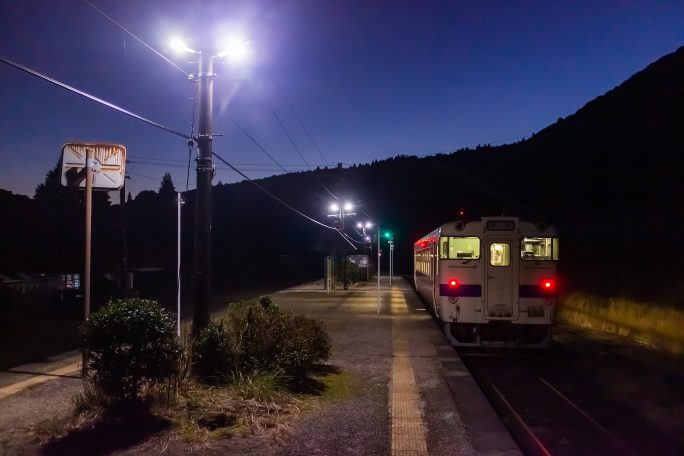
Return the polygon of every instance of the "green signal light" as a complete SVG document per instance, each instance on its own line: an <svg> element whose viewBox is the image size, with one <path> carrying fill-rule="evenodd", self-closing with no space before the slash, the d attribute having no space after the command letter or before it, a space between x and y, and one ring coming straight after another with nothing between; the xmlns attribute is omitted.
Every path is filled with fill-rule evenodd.
<svg viewBox="0 0 684 456"><path fill-rule="evenodd" d="M393 237L392 236L391 232L385 232L385 237L389 239L389 238Z"/></svg>

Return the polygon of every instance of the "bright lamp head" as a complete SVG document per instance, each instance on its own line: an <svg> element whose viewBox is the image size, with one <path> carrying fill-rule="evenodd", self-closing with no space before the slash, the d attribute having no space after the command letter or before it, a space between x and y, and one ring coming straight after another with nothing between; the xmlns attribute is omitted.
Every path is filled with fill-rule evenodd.
<svg viewBox="0 0 684 456"><path fill-rule="evenodd" d="M177 53L186 53L195 54L199 52L188 47L183 40L179 37L175 37L169 43L172 50Z"/></svg>
<svg viewBox="0 0 684 456"><path fill-rule="evenodd" d="M353 205L349 202L346 202L344 206L344 210L347 211L347 212L352 210L353 209Z"/></svg>
<svg viewBox="0 0 684 456"><path fill-rule="evenodd" d="M250 49L249 42L240 38L233 38L226 41L222 44L221 52L217 53L216 56L221 58L225 58L234 62L244 62L248 60L251 54Z"/></svg>
<svg viewBox="0 0 684 456"><path fill-rule="evenodd" d="M332 203L330 206L330 210L333 211L339 211L340 209L338 204L336 203Z"/></svg>

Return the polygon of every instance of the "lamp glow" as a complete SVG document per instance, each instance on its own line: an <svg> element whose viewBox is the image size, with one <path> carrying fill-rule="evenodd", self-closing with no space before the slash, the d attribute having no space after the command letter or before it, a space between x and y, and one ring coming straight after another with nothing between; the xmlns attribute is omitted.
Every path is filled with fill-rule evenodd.
<svg viewBox="0 0 684 456"><path fill-rule="evenodd" d="M195 54L199 52L188 47L181 38L175 37L169 42L171 49L177 53L186 53Z"/></svg>
<svg viewBox="0 0 684 456"><path fill-rule="evenodd" d="M347 212L352 210L353 208L353 207L352 203L348 202L344 204L344 210L347 211Z"/></svg>
<svg viewBox="0 0 684 456"><path fill-rule="evenodd" d="M330 207L330 210L333 211L339 211L340 209L338 204L336 203L332 203Z"/></svg>
<svg viewBox="0 0 684 456"><path fill-rule="evenodd" d="M250 51L249 42L243 39L238 38L234 38L224 42L222 49L224 49L215 56L222 58L225 57L230 60L236 62L244 62L250 57Z"/></svg>

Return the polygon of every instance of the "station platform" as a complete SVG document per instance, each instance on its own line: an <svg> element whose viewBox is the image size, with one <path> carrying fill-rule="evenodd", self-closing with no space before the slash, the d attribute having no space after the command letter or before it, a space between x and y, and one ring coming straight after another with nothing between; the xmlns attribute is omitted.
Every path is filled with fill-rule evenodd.
<svg viewBox="0 0 684 456"><path fill-rule="evenodd" d="M402 277L393 277L391 285L387 276L381 278L380 286L374 281L352 285L346 290L326 291L322 279L271 294L272 300L285 309L324 321L332 342L332 357L328 362L349 377L353 390L348 399L308 413L290 428L287 439L260 454L295 455L390 455L394 456L459 455L513 456L522 454L453 349L447 342L415 292ZM24 415L38 419L61 413L81 387L78 372L80 357L77 352L71 352L37 364L23 366L0 373L0 450L14 419ZM45 388L51 392L50 401L45 401ZM43 398L43 403L36 404L37 397Z"/></svg>
<svg viewBox="0 0 684 456"><path fill-rule="evenodd" d="M522 454L453 349L448 343L414 291L403 277L393 277L391 286L388 277L382 277L379 287L372 281L355 285L346 290L327 292L322 280L275 293L272 297L283 308L324 321L332 340L331 364L358 377L362 384L357 398L341 408L324 411L301 426L280 454L360 454L417 455L518 455ZM334 447L344 441L346 452Z"/></svg>

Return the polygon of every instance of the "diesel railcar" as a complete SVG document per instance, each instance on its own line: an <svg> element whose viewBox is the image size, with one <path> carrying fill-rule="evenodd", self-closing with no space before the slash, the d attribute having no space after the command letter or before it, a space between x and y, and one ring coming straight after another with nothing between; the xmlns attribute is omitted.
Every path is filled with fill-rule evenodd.
<svg viewBox="0 0 684 456"><path fill-rule="evenodd" d="M524 221L514 217L484 217L479 220L447 222L414 243L414 278L416 289L427 303L430 310L441 323L446 336L453 346L500 346L549 347L551 340L551 329L557 302L557 284L556 269L559 256L559 240L555 229L547 224Z"/></svg>

